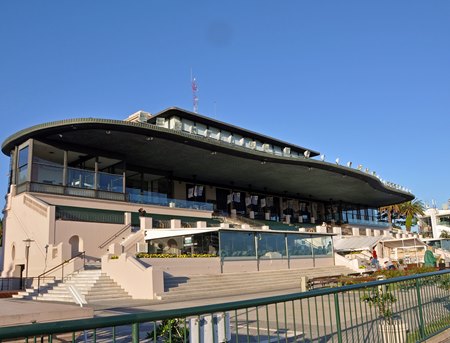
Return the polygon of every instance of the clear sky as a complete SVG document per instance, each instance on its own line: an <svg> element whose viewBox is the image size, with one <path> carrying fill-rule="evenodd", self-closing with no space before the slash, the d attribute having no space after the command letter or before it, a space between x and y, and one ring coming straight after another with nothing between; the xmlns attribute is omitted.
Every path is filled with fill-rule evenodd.
<svg viewBox="0 0 450 343"><path fill-rule="evenodd" d="M375 171L383 178L410 188L418 198L429 204L434 199L439 207L450 198L450 1L298 1L186 1L154 0L112 1L27 1L1 0L0 5L0 95L1 141L18 130L44 122L69 118L90 117L121 119L140 109L155 113L173 105L192 111L191 68L198 81L199 113L319 151L330 161L340 158L341 163L351 161ZM5 193L9 159L3 154L0 158L0 191Z"/></svg>

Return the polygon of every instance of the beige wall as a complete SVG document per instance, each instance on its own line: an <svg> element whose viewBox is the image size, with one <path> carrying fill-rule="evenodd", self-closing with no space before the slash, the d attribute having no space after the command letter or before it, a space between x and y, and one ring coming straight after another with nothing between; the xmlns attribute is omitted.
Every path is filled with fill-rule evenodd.
<svg viewBox="0 0 450 343"><path fill-rule="evenodd" d="M164 284L163 271L153 267L146 267L142 264L134 257L126 254L122 254L116 259L111 259L111 255L104 255L102 258L102 272L104 272L120 285L134 299L155 299L157 294L161 294L164 290Z"/></svg>
<svg viewBox="0 0 450 343"><path fill-rule="evenodd" d="M220 258L153 258L141 259L146 263L152 266L157 270L161 270L173 276L177 276L209 274L217 275L221 273ZM256 260L245 260L229 261L223 262L223 273L255 272L258 271L258 264ZM288 269L288 260L277 260L259 260L259 270L262 271ZM307 258L301 259L290 259L290 269L313 268L313 260ZM334 266L334 261L333 257L324 257L315 259L315 266L319 267Z"/></svg>
<svg viewBox="0 0 450 343"><path fill-rule="evenodd" d="M118 237L113 240L103 248L98 247L108 239L112 237L124 227L124 224L118 224L96 223L88 222L66 221L56 221L55 230L55 242L61 242L68 243L72 236L79 236L79 251L85 251L87 257L100 258L103 254L107 253L108 246L112 243L119 243L131 234L131 227L130 227ZM67 259L71 258L71 248L69 245L65 252L64 250L63 258Z"/></svg>
<svg viewBox="0 0 450 343"><path fill-rule="evenodd" d="M215 258L145 258L141 260L152 266L156 270L160 270L169 274L173 276L196 275L207 274L220 274L220 258Z"/></svg>
<svg viewBox="0 0 450 343"><path fill-rule="evenodd" d="M18 265L26 265L26 244L23 240L31 239L30 243L28 263L28 277L36 276L42 273L45 267L45 262L47 259L47 270L53 266L60 263L60 258L52 258L50 252L54 247L50 239L50 228L54 226L54 207L40 201L32 196L24 193L11 198L4 214L4 269L2 273L3 276L21 276L16 267ZM27 273L25 268L23 276Z"/></svg>

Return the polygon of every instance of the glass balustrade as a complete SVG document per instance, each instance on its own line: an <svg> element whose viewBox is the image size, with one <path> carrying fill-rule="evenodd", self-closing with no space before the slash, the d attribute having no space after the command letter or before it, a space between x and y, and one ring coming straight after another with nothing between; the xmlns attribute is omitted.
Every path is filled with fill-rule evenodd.
<svg viewBox="0 0 450 343"><path fill-rule="evenodd" d="M94 189L95 181L94 183L95 177L95 172L93 171L79 169L73 168L67 168L67 185L71 187L83 188L86 189Z"/></svg>
<svg viewBox="0 0 450 343"><path fill-rule="evenodd" d="M97 189L100 190L112 192L123 193L123 183L124 185L123 179L124 181L123 175L112 174L101 172L100 171L97 175Z"/></svg>

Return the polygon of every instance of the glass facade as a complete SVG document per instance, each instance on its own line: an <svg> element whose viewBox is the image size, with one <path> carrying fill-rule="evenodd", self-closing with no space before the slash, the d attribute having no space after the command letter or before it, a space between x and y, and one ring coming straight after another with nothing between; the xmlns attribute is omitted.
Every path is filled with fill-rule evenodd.
<svg viewBox="0 0 450 343"><path fill-rule="evenodd" d="M332 256L332 240L331 236L321 236L317 237L298 233L263 232L219 231L221 256L226 260L231 259L281 259L292 258Z"/></svg>
<svg viewBox="0 0 450 343"><path fill-rule="evenodd" d="M173 254L177 255L182 254L206 254L220 256L225 260L259 260L331 257L332 255L332 238L329 236L312 236L303 234L291 233L270 232L266 233L243 231L220 230L218 231L182 236L161 238L148 241L149 253L164 254Z"/></svg>
<svg viewBox="0 0 450 343"><path fill-rule="evenodd" d="M244 259L256 259L256 255L255 238L253 232L248 232L221 231L219 234L220 243L221 255L224 259L231 259L235 258Z"/></svg>
<svg viewBox="0 0 450 343"><path fill-rule="evenodd" d="M257 247L258 257L262 259L283 258L287 258L286 251L286 242L284 234L268 233L256 233L257 241Z"/></svg>

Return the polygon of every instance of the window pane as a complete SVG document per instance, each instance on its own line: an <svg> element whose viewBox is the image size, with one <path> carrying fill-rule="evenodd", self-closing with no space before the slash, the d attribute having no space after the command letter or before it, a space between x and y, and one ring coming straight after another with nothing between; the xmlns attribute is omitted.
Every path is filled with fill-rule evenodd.
<svg viewBox="0 0 450 343"><path fill-rule="evenodd" d="M251 232L228 232L220 231L220 237L221 255L226 259L241 258L254 259L256 258L255 243L254 234Z"/></svg>
<svg viewBox="0 0 450 343"><path fill-rule="evenodd" d="M286 251L285 234L278 234L260 233L257 234L258 244L258 256L262 259L269 258L267 259L275 258L279 258L286 257Z"/></svg>
<svg viewBox="0 0 450 343"><path fill-rule="evenodd" d="M289 256L293 257L296 256L311 256L312 254L310 244L306 237L300 235L288 234L287 237L287 242L288 246Z"/></svg>
<svg viewBox="0 0 450 343"><path fill-rule="evenodd" d="M19 151L18 168L22 167L27 164L28 164L28 157L29 147L27 146Z"/></svg>

